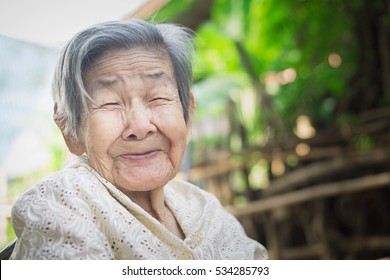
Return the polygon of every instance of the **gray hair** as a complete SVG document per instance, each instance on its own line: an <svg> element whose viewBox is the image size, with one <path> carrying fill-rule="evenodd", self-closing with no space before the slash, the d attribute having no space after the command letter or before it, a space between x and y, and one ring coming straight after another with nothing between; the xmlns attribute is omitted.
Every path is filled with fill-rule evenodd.
<svg viewBox="0 0 390 280"><path fill-rule="evenodd" d="M192 64L193 42L192 32L187 28L172 24L164 23L156 24L138 20L131 21L113 21L97 24L75 35L63 49L55 70L52 85L52 92L56 110L56 116L61 122L64 134L76 140L81 122L81 115L87 108L88 102L91 98L84 87L83 76L90 66L110 50L130 49L140 47L148 51L162 51L168 54L173 66L176 77L178 91L184 114L184 118L187 123L189 117L190 97L190 89L192 81Z"/></svg>

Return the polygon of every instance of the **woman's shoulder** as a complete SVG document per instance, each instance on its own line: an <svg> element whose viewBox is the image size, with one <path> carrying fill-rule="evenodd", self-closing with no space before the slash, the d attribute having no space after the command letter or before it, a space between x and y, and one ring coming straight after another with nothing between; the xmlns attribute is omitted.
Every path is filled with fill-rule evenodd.
<svg viewBox="0 0 390 280"><path fill-rule="evenodd" d="M81 164L77 165L73 164L74 165L69 165L58 171L51 173L31 186L23 193L19 196L14 204L14 208L23 203L36 203L40 200L50 199L63 197L64 199L71 196L77 192L81 187L87 184L94 184L96 177L89 171L87 167Z"/></svg>
<svg viewBox="0 0 390 280"><path fill-rule="evenodd" d="M17 199L12 208L11 217L14 230L18 239L17 248L14 258L29 258L33 259L50 258L54 259L83 258L92 258L97 256L95 250L88 250L88 246L92 246L100 252L108 253L98 246L105 239L97 227L95 218L99 215L97 205L106 205L108 193L96 177L84 165L73 165L64 168L57 172L53 173L35 184Z"/></svg>

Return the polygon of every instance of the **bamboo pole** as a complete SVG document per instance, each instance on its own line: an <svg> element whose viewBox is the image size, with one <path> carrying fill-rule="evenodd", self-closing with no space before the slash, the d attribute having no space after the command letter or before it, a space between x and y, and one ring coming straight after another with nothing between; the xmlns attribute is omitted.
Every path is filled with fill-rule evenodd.
<svg viewBox="0 0 390 280"><path fill-rule="evenodd" d="M280 208L287 207L297 204L339 195L383 187L390 187L390 172L386 172L378 174L366 176L364 177L337 182L330 183L314 186L284 194L268 198L263 199L250 203L246 206L241 208L237 208L230 206L225 208L239 219L248 216L263 213Z"/></svg>
<svg viewBox="0 0 390 280"><path fill-rule="evenodd" d="M304 167L299 168L287 174L282 177L271 182L268 188L264 190L264 194L268 196L290 190L302 185L307 184L314 180L325 178L333 174L339 174L343 172L361 167L366 167L371 165L384 164L390 161L390 149L379 148L364 152L363 152L350 156L340 157L325 161L316 162Z"/></svg>

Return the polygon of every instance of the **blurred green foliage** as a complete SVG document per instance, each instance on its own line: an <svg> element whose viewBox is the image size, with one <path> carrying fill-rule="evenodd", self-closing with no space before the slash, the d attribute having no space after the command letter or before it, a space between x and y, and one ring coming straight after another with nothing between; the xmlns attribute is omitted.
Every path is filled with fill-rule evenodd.
<svg viewBox="0 0 390 280"><path fill-rule="evenodd" d="M249 140L255 144L269 134L270 127L266 125L267 115L255 100L259 98L253 90L250 79L242 66L242 62L236 48L235 42L239 42L244 48L256 75L273 104L273 113L279 115L283 120L288 133L292 133L298 115L307 115L317 128L328 127L347 120L354 120L349 115L354 113L337 109L337 105L343 100L355 93L348 83L356 72L359 59L359 41L356 35L357 25L356 21L359 13L364 12L368 1L360 0L234 0L201 1L211 2L209 18L199 24L196 31L197 52L194 63L194 75L195 87L199 84L202 91L197 94L199 117L207 112L225 114L225 103L220 102L221 108L215 108L215 99L233 100L237 106L237 113L248 134ZM191 14L198 2L171 0L169 4L152 17L156 21L167 19L185 24L180 16L184 13ZM377 0L369 3L373 10L380 10L384 1ZM251 109L248 101L252 100ZM216 86L216 80L221 81ZM249 92L254 96L248 97Z"/></svg>

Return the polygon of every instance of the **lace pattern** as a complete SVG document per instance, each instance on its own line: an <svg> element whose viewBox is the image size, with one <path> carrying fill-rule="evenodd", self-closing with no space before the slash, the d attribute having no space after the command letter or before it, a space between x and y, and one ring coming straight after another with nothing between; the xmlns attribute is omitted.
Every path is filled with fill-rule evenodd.
<svg viewBox="0 0 390 280"><path fill-rule="evenodd" d="M214 196L187 182L176 180L169 182L164 188L165 200L172 211L186 236L185 240L180 240L155 219L91 168L86 157L82 155L62 170L48 177L31 188L17 200L12 210L12 223L18 239L11 259L176 259L267 259L267 252L262 245L247 237L242 227L236 219L223 208Z"/></svg>

